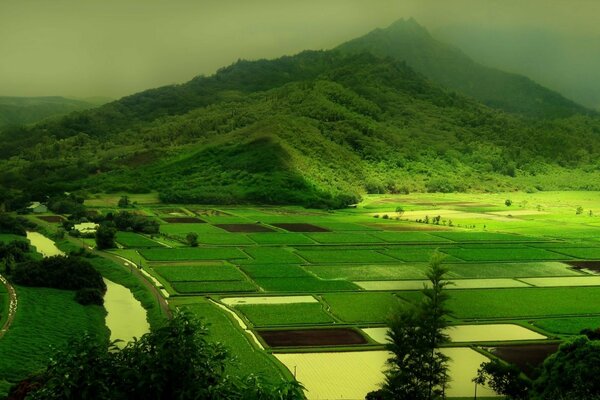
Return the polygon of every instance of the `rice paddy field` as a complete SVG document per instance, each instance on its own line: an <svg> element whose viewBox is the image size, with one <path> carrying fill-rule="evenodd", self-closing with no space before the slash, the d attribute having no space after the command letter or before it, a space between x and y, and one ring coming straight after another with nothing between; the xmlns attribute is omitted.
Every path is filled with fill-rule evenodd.
<svg viewBox="0 0 600 400"><path fill-rule="evenodd" d="M449 270L451 323L457 326L455 339L445 351L452 357L450 397L473 398L472 380L480 363L497 354L501 357L516 346L521 357L534 357L538 348L550 348L581 329L600 327L600 192L540 192L534 193L372 195L354 208L326 212L292 207L162 205L149 200L138 204L139 211L160 222L160 234L153 237L127 233L116 237L122 248L112 252L145 269L168 294L171 308L187 308L207 321L213 338L229 346L240 362L238 369L260 373L272 380L295 376L306 386L308 399L360 399L380 384L387 354L384 347L385 323L394 311L420 299L428 261L436 250L442 254ZM104 202L98 196L89 203L100 211L114 209L114 195ZM184 236L191 232L198 234L199 247L187 247ZM494 393L479 389L478 397L494 397Z"/></svg>

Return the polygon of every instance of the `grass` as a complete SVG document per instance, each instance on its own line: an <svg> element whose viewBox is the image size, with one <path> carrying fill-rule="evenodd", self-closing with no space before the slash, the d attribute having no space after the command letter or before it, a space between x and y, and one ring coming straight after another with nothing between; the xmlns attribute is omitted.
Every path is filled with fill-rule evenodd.
<svg viewBox="0 0 600 400"><path fill-rule="evenodd" d="M325 250L297 250L297 253L302 257L312 263L368 263L391 262L397 261L391 257L373 250L353 249L346 249L342 251L329 248Z"/></svg>
<svg viewBox="0 0 600 400"><path fill-rule="evenodd" d="M256 287L248 281L206 281L202 282L194 281L192 282L173 282L172 285L173 289L182 294L207 293L241 292L253 292L257 291Z"/></svg>
<svg viewBox="0 0 600 400"><path fill-rule="evenodd" d="M102 306L83 306L74 301L74 292L47 288L35 288L16 286L17 293L19 300L19 307L12 325L0 342L0 377L9 381L16 382L42 369L46 366L54 352L52 347L59 348L65 347L71 339L81 337L86 331L97 336L101 340L108 340L109 332L104 323L106 312Z"/></svg>
<svg viewBox="0 0 600 400"><path fill-rule="evenodd" d="M391 313L401 304L398 298L391 293L368 293L334 293L326 294L322 296L324 300L331 308L331 313L345 322L352 323L382 323L386 322Z"/></svg>
<svg viewBox="0 0 600 400"><path fill-rule="evenodd" d="M323 324L329 324L334 322L334 319L325 311L320 303L298 303L294 304L279 304L257 305L239 305L235 308L240 311L253 325L262 327L271 326L296 325Z"/></svg>
<svg viewBox="0 0 600 400"><path fill-rule="evenodd" d="M453 290L450 294L449 307L455 317L464 319L485 318L491 319L498 318L510 318L556 316L595 314L599 314L598 305L600 301L600 287L571 287L565 288L482 289L462 290ZM420 293L401 292L401 296L405 299L414 301L420 298Z"/></svg>
<svg viewBox="0 0 600 400"><path fill-rule="evenodd" d="M224 233L224 231L207 223L166 223L160 225L160 232L166 234L181 237L185 237L189 233L196 233L200 236L204 234L214 233L218 234L220 233Z"/></svg>
<svg viewBox="0 0 600 400"><path fill-rule="evenodd" d="M239 281L246 280L244 276L236 267L226 264L220 265L192 265L170 266L166 265L158 266L153 266L153 269L160 275L170 282L187 281Z"/></svg>
<svg viewBox="0 0 600 400"><path fill-rule="evenodd" d="M240 263L265 264L273 263L276 264L283 264L287 263L292 264L298 264L304 261L295 254L285 248L277 247L250 247L243 250L253 259L241 261Z"/></svg>
<svg viewBox="0 0 600 400"><path fill-rule="evenodd" d="M198 247L194 248L182 248L170 249L166 248L154 249L144 249L139 252L146 260L153 261L170 261L193 260L214 260L237 259L246 259L247 257L243 252L236 248L214 247Z"/></svg>
<svg viewBox="0 0 600 400"><path fill-rule="evenodd" d="M467 261L512 261L545 260L560 260L569 259L570 257L538 248L526 248L516 247L514 248L452 248L444 249L444 252L459 259Z"/></svg>
<svg viewBox="0 0 600 400"><path fill-rule="evenodd" d="M256 283L267 292L317 292L340 291L349 291L356 290L359 288L352 283L344 280L324 280L311 276L304 277L284 278L252 278Z"/></svg>
<svg viewBox="0 0 600 400"><path fill-rule="evenodd" d="M142 247L164 247L159 243L144 236L136 233L130 232L118 232L116 237L116 241L120 244L125 247L131 248Z"/></svg>
<svg viewBox="0 0 600 400"><path fill-rule="evenodd" d="M207 340L220 343L227 347L230 354L235 358L236 362L232 363L227 363L227 367L232 374L236 375L246 376L252 374L261 376L270 382L279 382L284 379L283 371L279 368L272 356L258 349L251 343L249 339L239 328L238 324L229 316L223 311L216 306L203 299L195 299L193 304L185 304L185 308L203 320L208 329Z"/></svg>

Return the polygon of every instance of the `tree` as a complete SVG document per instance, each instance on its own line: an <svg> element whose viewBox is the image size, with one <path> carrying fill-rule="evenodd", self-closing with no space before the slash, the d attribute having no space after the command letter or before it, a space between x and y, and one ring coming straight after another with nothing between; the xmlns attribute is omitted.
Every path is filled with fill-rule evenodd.
<svg viewBox="0 0 600 400"><path fill-rule="evenodd" d="M118 207L123 208L128 207L130 203L128 197L129 196L124 195L123 197L122 195L118 202Z"/></svg>
<svg viewBox="0 0 600 400"><path fill-rule="evenodd" d="M512 205L512 200L508 199L505 200L505 204L508 208L509 207Z"/></svg>
<svg viewBox="0 0 600 400"><path fill-rule="evenodd" d="M400 217L404 214L405 210L404 211L403 207L399 206L397 207L396 207L395 211L398 217Z"/></svg>
<svg viewBox="0 0 600 400"><path fill-rule="evenodd" d="M198 234L193 232L191 232L186 235L186 240L189 246L192 247L197 247L198 245Z"/></svg>
<svg viewBox="0 0 600 400"><path fill-rule="evenodd" d="M584 336L579 336L560 345L559 350L544 361L540 375L534 382L532 399L562 399L583 400L600 399L600 381L598 377L598 367L600 363L600 340L590 340Z"/></svg>
<svg viewBox="0 0 600 400"><path fill-rule="evenodd" d="M233 362L227 350L219 343L207 341L207 329L196 319L189 314L176 312L172 320L162 327L142 336L139 340L128 343L121 351L113 343L109 345L89 336L77 340L53 357L43 373L19 384L11 389L11 393L28 390L25 394L32 399L56 400L87 399L147 399L162 400L175 399L256 400L303 400L302 387L297 383L269 384L254 376L238 377L231 374L227 367Z"/></svg>
<svg viewBox="0 0 600 400"><path fill-rule="evenodd" d="M448 270L441 265L443 258L441 254L436 251L431 259L427 276L430 284L422 290L423 298L417 305L403 308L391 318L387 335L390 342L386 347L393 355L388 361L388 369L385 373L385 381L380 391L371 394L371 398L376 398L400 400L428 400L444 398L444 389L449 379L447 369L448 357L439 351L439 347L448 342L449 338L445 331L448 326L447 317L449 313L446 304L448 297L444 290L448 283L443 279Z"/></svg>
<svg viewBox="0 0 600 400"><path fill-rule="evenodd" d="M476 384L484 386L487 385L497 393L504 396L508 399L517 400L523 400L528 398L529 390L531 385L530 381L525 378L518 367L512 364L506 364L496 358L488 362L482 363L478 371L477 377L473 380Z"/></svg>
<svg viewBox="0 0 600 400"><path fill-rule="evenodd" d="M102 224L98 226L95 235L96 245L98 249L102 250L103 249L107 249L116 247L115 241L117 230L113 227L107 224Z"/></svg>

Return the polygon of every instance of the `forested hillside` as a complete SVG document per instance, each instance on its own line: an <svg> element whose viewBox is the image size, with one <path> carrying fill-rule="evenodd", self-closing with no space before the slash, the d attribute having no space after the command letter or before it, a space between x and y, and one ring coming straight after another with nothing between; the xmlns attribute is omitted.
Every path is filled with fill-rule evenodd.
<svg viewBox="0 0 600 400"><path fill-rule="evenodd" d="M93 108L94 104L79 100L69 99L62 97L14 97L0 96L0 129L7 126L17 126L35 123L50 117L65 115L71 112Z"/></svg>
<svg viewBox="0 0 600 400"><path fill-rule="evenodd" d="M593 115L577 114L561 119L530 119L496 110L432 82L403 62L366 53L350 54L337 51L310 51L274 60L240 61L208 77L198 77L185 84L149 90L88 111L79 112L31 127L6 130L0 138L0 183L5 200L27 197L42 199L47 195L65 190L159 192L163 200L173 202L298 204L321 207L338 207L353 203L365 192L500 190L600 189L600 120Z"/></svg>

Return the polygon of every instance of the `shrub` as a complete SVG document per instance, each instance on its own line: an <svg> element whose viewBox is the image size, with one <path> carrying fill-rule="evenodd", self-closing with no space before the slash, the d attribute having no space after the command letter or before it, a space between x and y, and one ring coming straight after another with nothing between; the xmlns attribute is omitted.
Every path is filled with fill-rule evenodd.
<svg viewBox="0 0 600 400"><path fill-rule="evenodd" d="M75 299L79 304L86 305L97 305L102 306L104 303L103 293L99 289L89 288L82 288L77 291L75 295Z"/></svg>

